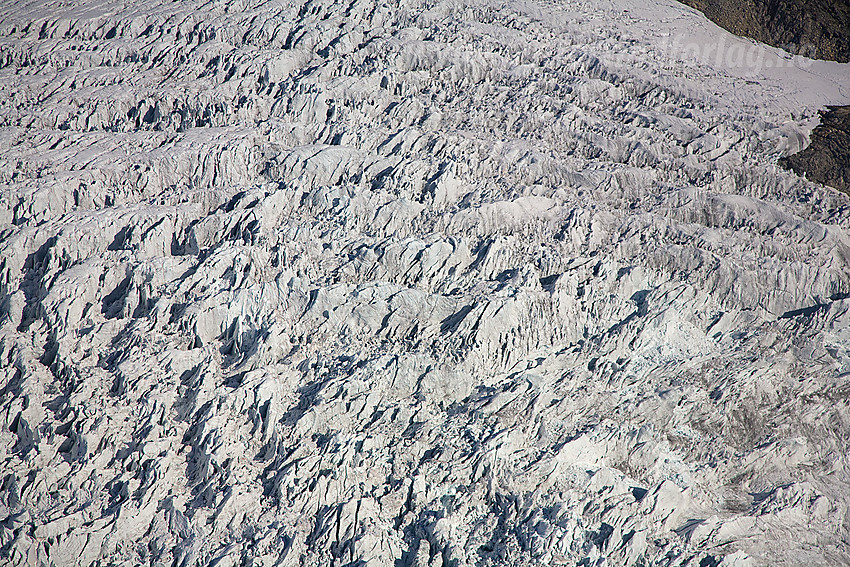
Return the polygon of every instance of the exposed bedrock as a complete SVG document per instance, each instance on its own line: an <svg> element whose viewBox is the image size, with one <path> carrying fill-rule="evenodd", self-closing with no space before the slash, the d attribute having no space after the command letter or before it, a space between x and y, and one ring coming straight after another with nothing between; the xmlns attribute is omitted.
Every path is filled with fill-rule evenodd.
<svg viewBox="0 0 850 567"><path fill-rule="evenodd" d="M850 0L679 0L701 11L711 20L733 33L751 38L807 57L844 62L850 61Z"/></svg>
<svg viewBox="0 0 850 567"><path fill-rule="evenodd" d="M821 124L815 128L811 135L811 143L805 150L780 160L780 164L809 179L835 188L850 194L850 106L843 107L830 107L821 114Z"/></svg>

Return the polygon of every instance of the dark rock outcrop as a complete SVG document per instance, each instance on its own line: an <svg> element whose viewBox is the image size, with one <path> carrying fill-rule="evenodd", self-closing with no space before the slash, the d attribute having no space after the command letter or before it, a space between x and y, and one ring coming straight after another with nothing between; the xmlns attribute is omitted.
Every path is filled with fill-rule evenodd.
<svg viewBox="0 0 850 567"><path fill-rule="evenodd" d="M783 48L791 52L814 58L850 62L850 0L681 0L682 2L699 10L717 24L735 34L749 37L770 45Z"/></svg>
<svg viewBox="0 0 850 567"><path fill-rule="evenodd" d="M828 107L827 111L821 112L821 123L812 133L810 146L798 153L780 160L780 165L792 170L800 175L804 175L809 179L835 188L850 194L850 105L840 107Z"/></svg>

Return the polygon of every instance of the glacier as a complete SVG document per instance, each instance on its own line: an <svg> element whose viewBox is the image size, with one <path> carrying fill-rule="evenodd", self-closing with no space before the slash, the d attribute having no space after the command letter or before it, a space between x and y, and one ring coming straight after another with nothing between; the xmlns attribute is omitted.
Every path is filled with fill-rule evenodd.
<svg viewBox="0 0 850 567"><path fill-rule="evenodd" d="M850 565L850 197L779 168L776 161L805 148L821 107L850 101L850 64L814 61L730 35L674 0L509 0L86 1L27 0L0 5L0 421L0 558L9 565L333 566L709 566Z"/></svg>

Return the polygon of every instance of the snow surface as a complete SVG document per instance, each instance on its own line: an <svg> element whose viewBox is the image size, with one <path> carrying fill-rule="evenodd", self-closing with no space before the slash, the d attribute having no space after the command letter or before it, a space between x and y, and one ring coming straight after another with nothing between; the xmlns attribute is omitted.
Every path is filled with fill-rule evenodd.
<svg viewBox="0 0 850 567"><path fill-rule="evenodd" d="M350 565L371 566L604 565L839 565L850 561L850 200L777 168L776 159L803 148L821 105L850 103L850 66L807 60L731 36L677 2L374 1L34 2L0 5L0 371L0 558L12 565Z"/></svg>

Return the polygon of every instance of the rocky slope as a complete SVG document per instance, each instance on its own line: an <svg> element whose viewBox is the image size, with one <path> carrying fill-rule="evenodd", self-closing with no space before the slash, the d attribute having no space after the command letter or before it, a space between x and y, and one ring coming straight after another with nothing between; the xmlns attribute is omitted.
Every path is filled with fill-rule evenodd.
<svg viewBox="0 0 850 567"><path fill-rule="evenodd" d="M850 427L850 200L776 167L777 158L801 149L807 121L825 101L806 93L815 76L843 90L850 77L825 66L742 82L720 69L673 57L663 39L701 22L676 3L376 2L91 2L77 6L39 0L0 8L0 297L2 308L0 335L0 557L10 565L477 565L834 565L850 561Z"/></svg>
<svg viewBox="0 0 850 567"><path fill-rule="evenodd" d="M741 35L809 57L845 62L850 61L850 0L770 0L766 1L752 0L680 0L684 3L701 11L711 20L733 33Z"/></svg>
<svg viewBox="0 0 850 567"><path fill-rule="evenodd" d="M850 194L850 106L831 107L821 115L821 124L812 132L810 145L801 152L780 160L780 164L814 181L825 184Z"/></svg>

